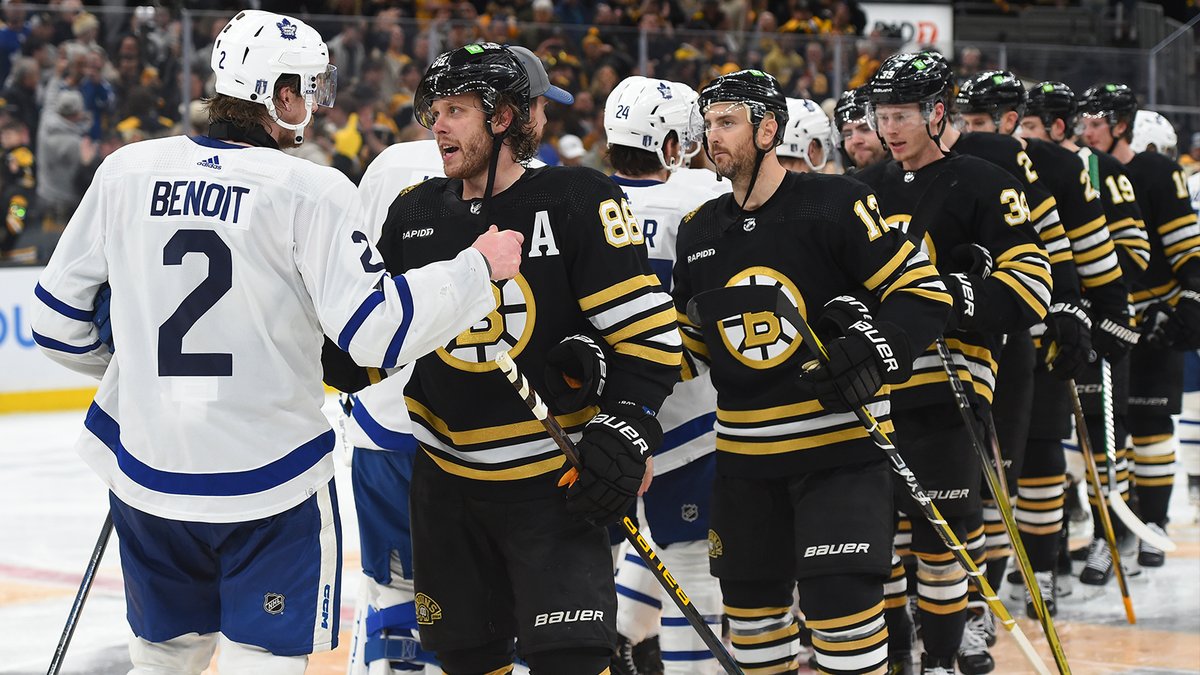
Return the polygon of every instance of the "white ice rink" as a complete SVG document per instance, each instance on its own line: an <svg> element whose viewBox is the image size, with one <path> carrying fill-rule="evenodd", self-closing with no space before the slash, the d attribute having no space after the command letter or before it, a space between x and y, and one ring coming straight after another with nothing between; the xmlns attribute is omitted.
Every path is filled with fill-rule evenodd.
<svg viewBox="0 0 1200 675"><path fill-rule="evenodd" d="M61 413L0 416L0 472L4 487L0 494L0 674L45 673L107 509L105 488L71 449L81 429L83 411ZM1132 581L1131 592L1139 620L1137 628L1127 627L1115 582L1101 589L1075 584L1075 595L1061 601L1059 628L1075 673L1200 673L1200 533L1181 476L1173 499L1170 532L1181 550L1168 558L1167 567L1148 571ZM128 634L115 537L101 566L62 672L104 675L127 672L129 666L125 644ZM348 472L339 444L337 464L346 553L343 618L343 637L350 624L359 575L357 532ZM998 674L1031 672L1004 636L996 649ZM1023 621L1024 630L1035 644L1045 644L1035 623ZM319 672L338 672L335 659L326 656ZM325 412L333 416L335 408L331 398Z"/></svg>

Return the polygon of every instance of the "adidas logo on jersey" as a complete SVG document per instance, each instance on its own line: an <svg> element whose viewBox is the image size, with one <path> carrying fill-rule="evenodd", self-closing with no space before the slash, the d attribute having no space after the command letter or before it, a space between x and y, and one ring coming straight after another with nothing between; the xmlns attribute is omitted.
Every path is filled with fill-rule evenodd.
<svg viewBox="0 0 1200 675"><path fill-rule="evenodd" d="M203 167L212 169L221 170L221 167L218 156L214 156L196 163L197 165Z"/></svg>

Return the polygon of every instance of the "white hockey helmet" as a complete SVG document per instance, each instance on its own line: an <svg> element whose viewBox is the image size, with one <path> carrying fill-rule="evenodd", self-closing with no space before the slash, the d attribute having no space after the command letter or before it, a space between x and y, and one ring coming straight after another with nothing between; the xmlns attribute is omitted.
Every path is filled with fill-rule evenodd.
<svg viewBox="0 0 1200 675"><path fill-rule="evenodd" d="M699 95L690 87L684 84L639 76L631 76L620 82L608 96L604 111L604 124L609 145L618 145L656 152L664 168L673 172L702 150L703 122L696 104ZM676 131L683 157L668 161L663 154L663 146L670 131Z"/></svg>
<svg viewBox="0 0 1200 675"><path fill-rule="evenodd" d="M777 155L803 159L813 171L820 171L831 158L834 147L832 122L821 107L811 100L807 99L787 98L789 118L784 130L783 142L777 149ZM818 166L808 154L812 140L818 141L822 149L822 160Z"/></svg>
<svg viewBox="0 0 1200 675"><path fill-rule="evenodd" d="M1177 134L1172 124L1158 112L1149 110L1139 109L1135 117L1130 145L1134 152L1139 153L1147 150L1149 145L1154 145L1157 151L1174 159L1177 153Z"/></svg>
<svg viewBox="0 0 1200 675"><path fill-rule="evenodd" d="M215 88L217 93L242 100L264 104L271 118L280 126L295 131L297 145L303 142L304 130L311 120L313 103L332 108L336 94L336 67L330 64L327 46L317 31L298 19L260 10L245 10L238 13L219 33L212 49L211 66L215 76ZM280 75L293 74L300 76L300 91L305 100L306 116L301 124L291 124L280 120L276 112L273 97L276 82Z"/></svg>

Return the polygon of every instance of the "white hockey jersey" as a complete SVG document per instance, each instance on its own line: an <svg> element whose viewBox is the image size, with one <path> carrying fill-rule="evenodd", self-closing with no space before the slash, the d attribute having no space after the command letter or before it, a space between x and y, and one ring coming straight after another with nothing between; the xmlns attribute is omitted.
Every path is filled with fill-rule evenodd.
<svg viewBox="0 0 1200 675"><path fill-rule="evenodd" d="M670 290L675 259L678 228L683 217L704 203L731 190L729 181L718 181L715 173L705 169L679 169L665 183L651 179L628 179L613 175L613 180L624 190L634 216L640 221L645 238L650 265L665 290ZM716 437L714 427L717 395L706 369L691 379L677 383L659 412L658 419L664 431L664 442L654 457L654 472L659 475L683 466L708 453L715 452Z"/></svg>
<svg viewBox="0 0 1200 675"><path fill-rule="evenodd" d="M69 367L102 379L78 443L79 452L124 503L167 519L235 523L273 515L301 502L332 478L334 435L321 409L324 399L320 358L324 334L332 337L362 365L390 368L411 361L452 339L495 309L495 301L482 254L469 248L454 259L389 277L364 226L364 213L353 184L337 171L271 149L246 147L208 138L182 136L136 143L114 153L102 164L41 277L36 293L42 304L32 323L36 341L45 353ZM102 345L92 321L94 297L104 282L112 286L111 319L115 355Z"/></svg>
<svg viewBox="0 0 1200 675"><path fill-rule="evenodd" d="M359 193L366 215L365 231L373 243L378 241L391 204L402 189L434 177L444 177L443 163L435 140L422 140L396 144L388 147L373 160L360 180ZM411 375L411 368L406 368L352 396L354 406L345 424L345 438L351 446L379 450L408 451L417 447L404 398L404 389ZM531 167L544 166L542 162L535 159L530 162Z"/></svg>

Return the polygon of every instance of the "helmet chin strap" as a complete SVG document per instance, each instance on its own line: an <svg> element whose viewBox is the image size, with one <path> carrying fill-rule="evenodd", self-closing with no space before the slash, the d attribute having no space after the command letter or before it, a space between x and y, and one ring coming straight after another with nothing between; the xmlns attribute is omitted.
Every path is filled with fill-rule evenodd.
<svg viewBox="0 0 1200 675"><path fill-rule="evenodd" d="M276 110L273 99L267 97L264 101L264 104L267 108L268 112L276 124L283 128L294 131L294 141L296 146L302 145L304 141L304 130L312 120L313 114L313 104L312 95L310 94L304 96L305 109L306 113L304 120L298 124L291 124L281 119Z"/></svg>

